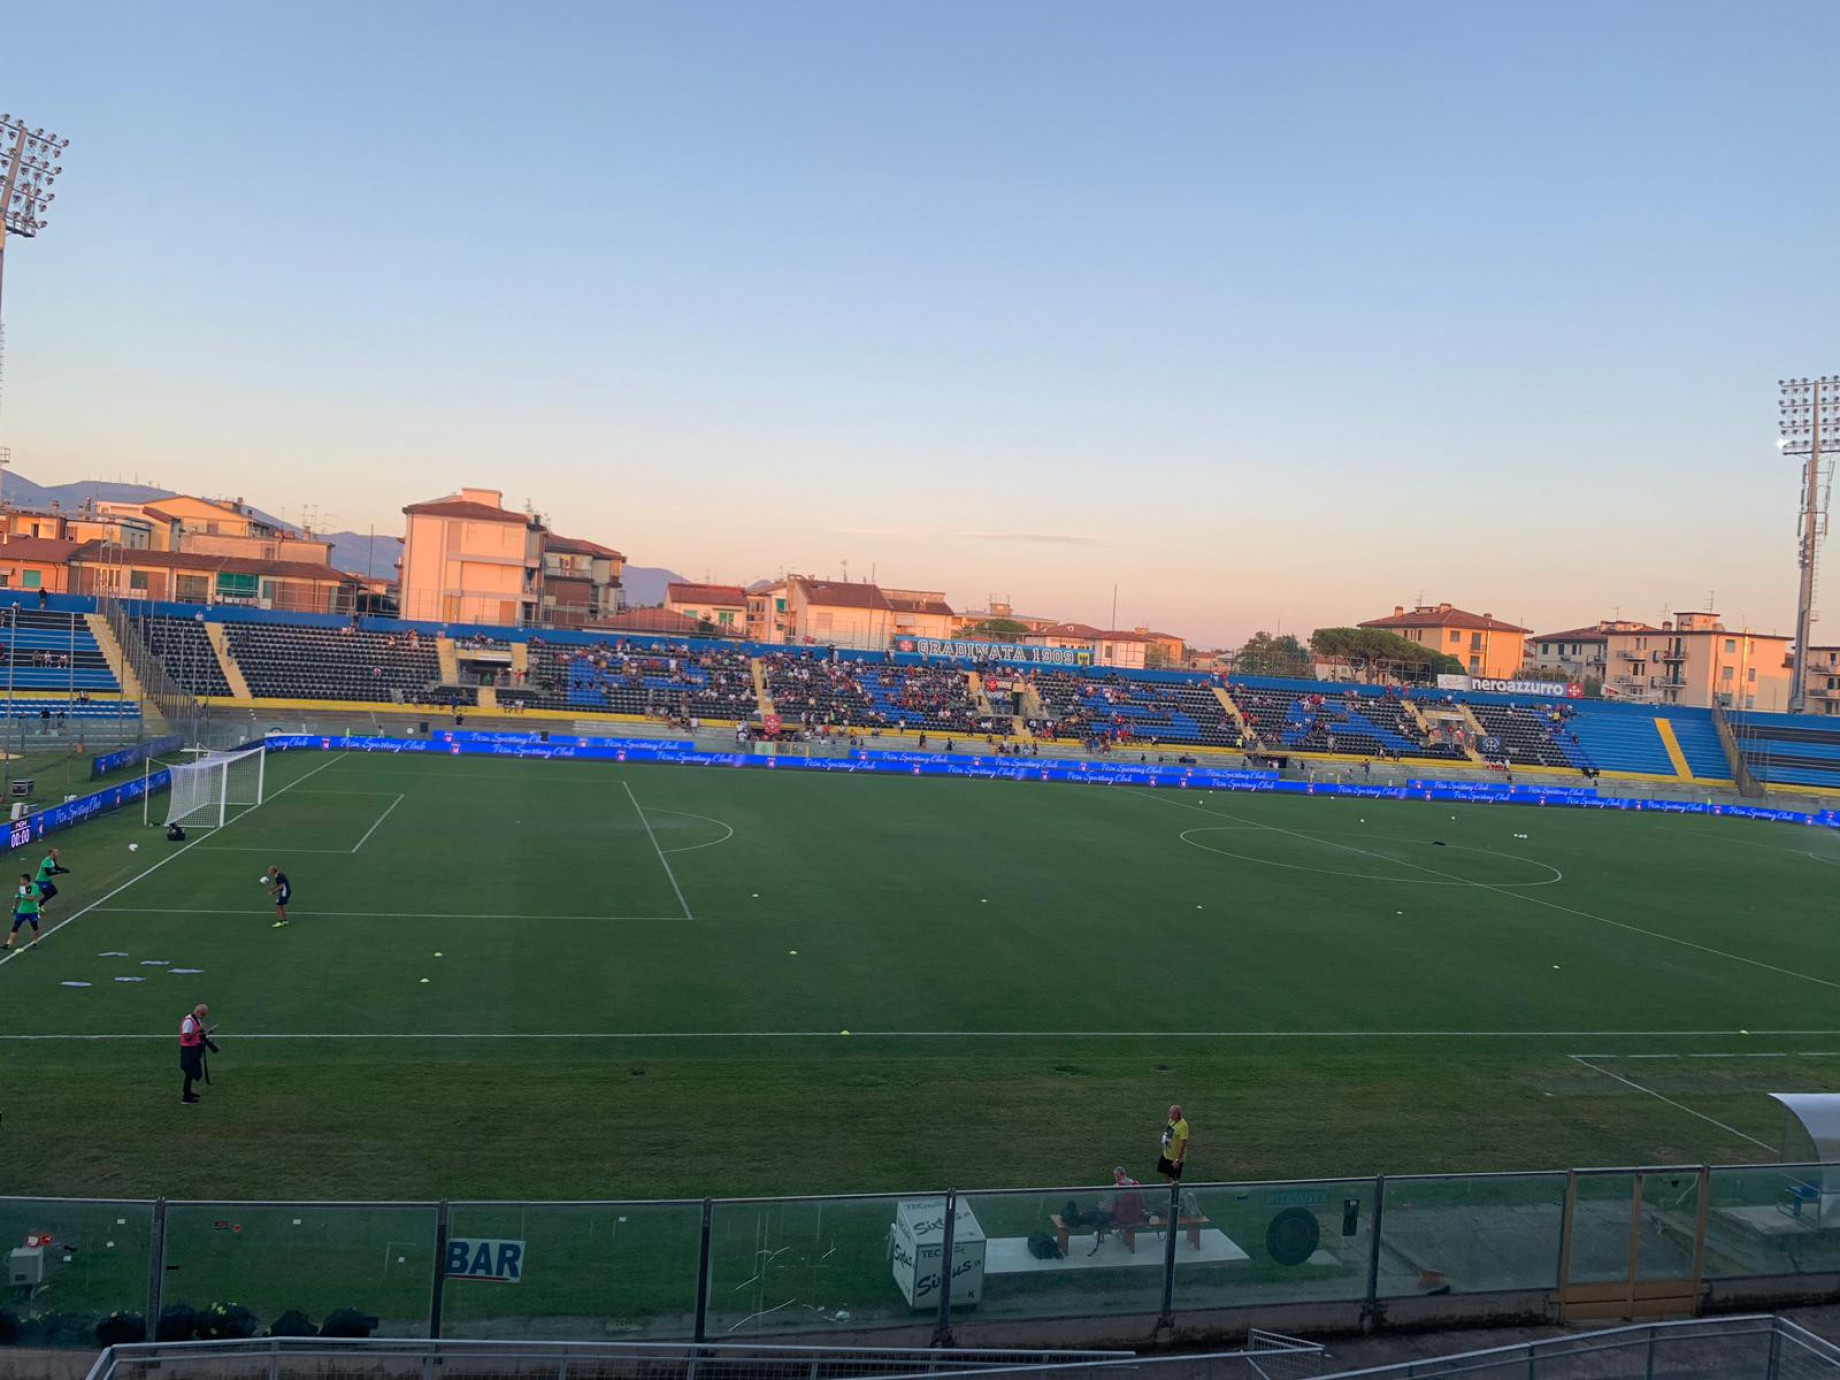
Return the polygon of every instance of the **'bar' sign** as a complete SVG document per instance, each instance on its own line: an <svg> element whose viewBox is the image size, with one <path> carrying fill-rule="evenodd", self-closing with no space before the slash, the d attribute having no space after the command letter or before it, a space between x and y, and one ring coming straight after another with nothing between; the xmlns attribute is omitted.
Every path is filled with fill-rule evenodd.
<svg viewBox="0 0 1840 1380"><path fill-rule="evenodd" d="M519 1240L448 1238L444 1274L450 1278L464 1278L513 1283L521 1281L525 1243Z"/></svg>

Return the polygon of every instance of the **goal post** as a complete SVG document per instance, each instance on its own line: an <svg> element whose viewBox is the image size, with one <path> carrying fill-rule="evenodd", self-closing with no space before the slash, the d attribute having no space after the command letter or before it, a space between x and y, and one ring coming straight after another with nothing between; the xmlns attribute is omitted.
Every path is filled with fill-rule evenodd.
<svg viewBox="0 0 1840 1380"><path fill-rule="evenodd" d="M170 785L165 825L192 823L220 827L226 823L230 806L254 806L263 803L265 786L265 748L260 746L237 752L213 752L199 755L193 762L174 764L170 769Z"/></svg>

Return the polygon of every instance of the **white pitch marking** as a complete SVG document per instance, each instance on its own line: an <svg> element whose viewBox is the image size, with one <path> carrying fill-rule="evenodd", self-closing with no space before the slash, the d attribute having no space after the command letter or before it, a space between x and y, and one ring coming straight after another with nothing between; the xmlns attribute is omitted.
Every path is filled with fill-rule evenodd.
<svg viewBox="0 0 1840 1380"><path fill-rule="evenodd" d="M1568 1056L1574 1061L1630 1088L1654 1098L1689 1115L1709 1123L1732 1135L1746 1140L1767 1150L1776 1151L1779 1147L1772 1145L1705 1114L1694 1110L1662 1094L1595 1064L1580 1056Z"/></svg>
<svg viewBox="0 0 1840 1380"><path fill-rule="evenodd" d="M1810 974L1782 968L1777 965L1580 910L1529 893L1483 882L1469 882L1471 886L1500 895L1522 900L1600 923L1830 988L1840 990L1840 983ZM1458 880L1434 869L1312 836L1301 832L1229 815L1224 817L1256 824L1271 831L1328 847L1337 848L1409 867L1449 880ZM1125 794L1166 800L1174 806L1214 814L1202 808L1154 794L1152 790L1128 788Z"/></svg>
<svg viewBox="0 0 1840 1380"><path fill-rule="evenodd" d="M350 852L354 854L358 852L394 810L400 805L405 797L399 793L394 800L382 813L352 848Z"/></svg>
<svg viewBox="0 0 1840 1380"><path fill-rule="evenodd" d="M622 785L635 809L656 852L667 873L684 913L686 919L694 920L694 916L682 891L665 851L660 847L655 833L643 809L637 800L628 783L622 780Z"/></svg>
<svg viewBox="0 0 1840 1380"><path fill-rule="evenodd" d="M305 917L330 918L441 919L566 920L621 921L658 921L675 920L681 917L580 914L523 914L498 911L485 913L355 912L317 912L290 908L293 914ZM174 908L108 907L104 913L177 915L270 916L273 910L210 909L182 907Z"/></svg>
<svg viewBox="0 0 1840 1380"><path fill-rule="evenodd" d="M1341 871L1260 858L1210 847L1205 843L1195 841L1190 835L1226 831L1244 831L1258 826L1200 826L1180 832L1178 836L1181 841L1201 850L1236 859L1279 868L1361 880L1376 880L1412 885L1464 886L1487 885L1440 873L1446 880L1421 880L1380 874L1352 874ZM1550 885L1565 880L1562 871L1548 863L1532 859L1525 859L1534 865L1544 868L1552 874L1549 878L1525 883L1498 883L1505 888L1521 888ZM1453 844L1448 846L1455 850L1521 861L1516 855L1493 850ZM1414 842L1387 837L1378 840L1384 842ZM1410 867L1419 866L1401 859L1399 865ZM1375 853L1370 855L1380 859L1387 856Z"/></svg>
<svg viewBox="0 0 1840 1380"><path fill-rule="evenodd" d="M49 939L60 930L84 916L182 855L213 835L201 834L122 884L48 929L42 939ZM264 804L345 758L349 754L343 752L270 794ZM239 815L223 827L229 827L262 807L257 805ZM0 957L0 966L10 962L25 950L19 949Z"/></svg>
<svg viewBox="0 0 1840 1380"><path fill-rule="evenodd" d="M728 841L734 837L735 829L725 821L704 815L689 812L659 809L653 812L697 819L723 827L728 831L722 838L711 840L707 842L661 850L666 853L680 853L715 846Z"/></svg>
<svg viewBox="0 0 1840 1380"><path fill-rule="evenodd" d="M1254 1030L1185 1032L1157 1031L1046 1031L885 1030L853 1032L853 1038L943 1039L1139 1038L1152 1039L1404 1039L1621 1037L1674 1038L1735 1035L1737 1031L1313 1031ZM496 1032L390 1032L244 1033L235 1038L271 1040L523 1040L527 1041L692 1039L696 1040L837 1038L836 1030L765 1031ZM155 1040L171 1039L170 1034L65 1034L0 1034L0 1042ZM1840 1035L1840 1031L1758 1031L1757 1035Z"/></svg>

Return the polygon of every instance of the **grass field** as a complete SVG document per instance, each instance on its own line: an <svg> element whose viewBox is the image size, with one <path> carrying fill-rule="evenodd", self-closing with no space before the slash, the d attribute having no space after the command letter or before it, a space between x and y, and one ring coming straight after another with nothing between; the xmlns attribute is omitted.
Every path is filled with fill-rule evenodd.
<svg viewBox="0 0 1840 1380"><path fill-rule="evenodd" d="M1775 1158L1780 1118L1766 1091L1840 1089L1840 842L1825 831L1700 818L969 781L302 752L270 757L266 804L177 846L123 814L59 837L71 874L42 945L0 963L0 1048L8 1193L194 1197L647 1198L1100 1182L1118 1162L1150 1180L1165 1105L1183 1102L1197 1136L1190 1177L1213 1180ZM223 1048L202 1107L179 1105L174 1031L196 1000L210 1002ZM295 880L294 924L276 931L257 875L275 861Z"/></svg>

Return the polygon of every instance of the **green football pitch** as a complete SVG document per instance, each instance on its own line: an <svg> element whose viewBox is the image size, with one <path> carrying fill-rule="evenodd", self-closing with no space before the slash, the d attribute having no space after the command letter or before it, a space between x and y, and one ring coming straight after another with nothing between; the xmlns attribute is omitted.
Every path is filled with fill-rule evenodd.
<svg viewBox="0 0 1840 1380"><path fill-rule="evenodd" d="M126 812L59 836L69 875L42 944L0 963L0 1121L10 1194L384 1198L592 1198L807 1193L1101 1182L1115 1162L1150 1180L1165 1106L1183 1103L1195 1131L1190 1177L1212 1180L1774 1159L1781 1125L1768 1091L1840 1089L1840 840L1823 830L1666 815L590 763L301 752L270 757L265 804L176 845ZM175 1029L197 1000L222 1027L203 1106L180 1106ZM258 874L275 862L294 880L293 924L277 930Z"/></svg>

